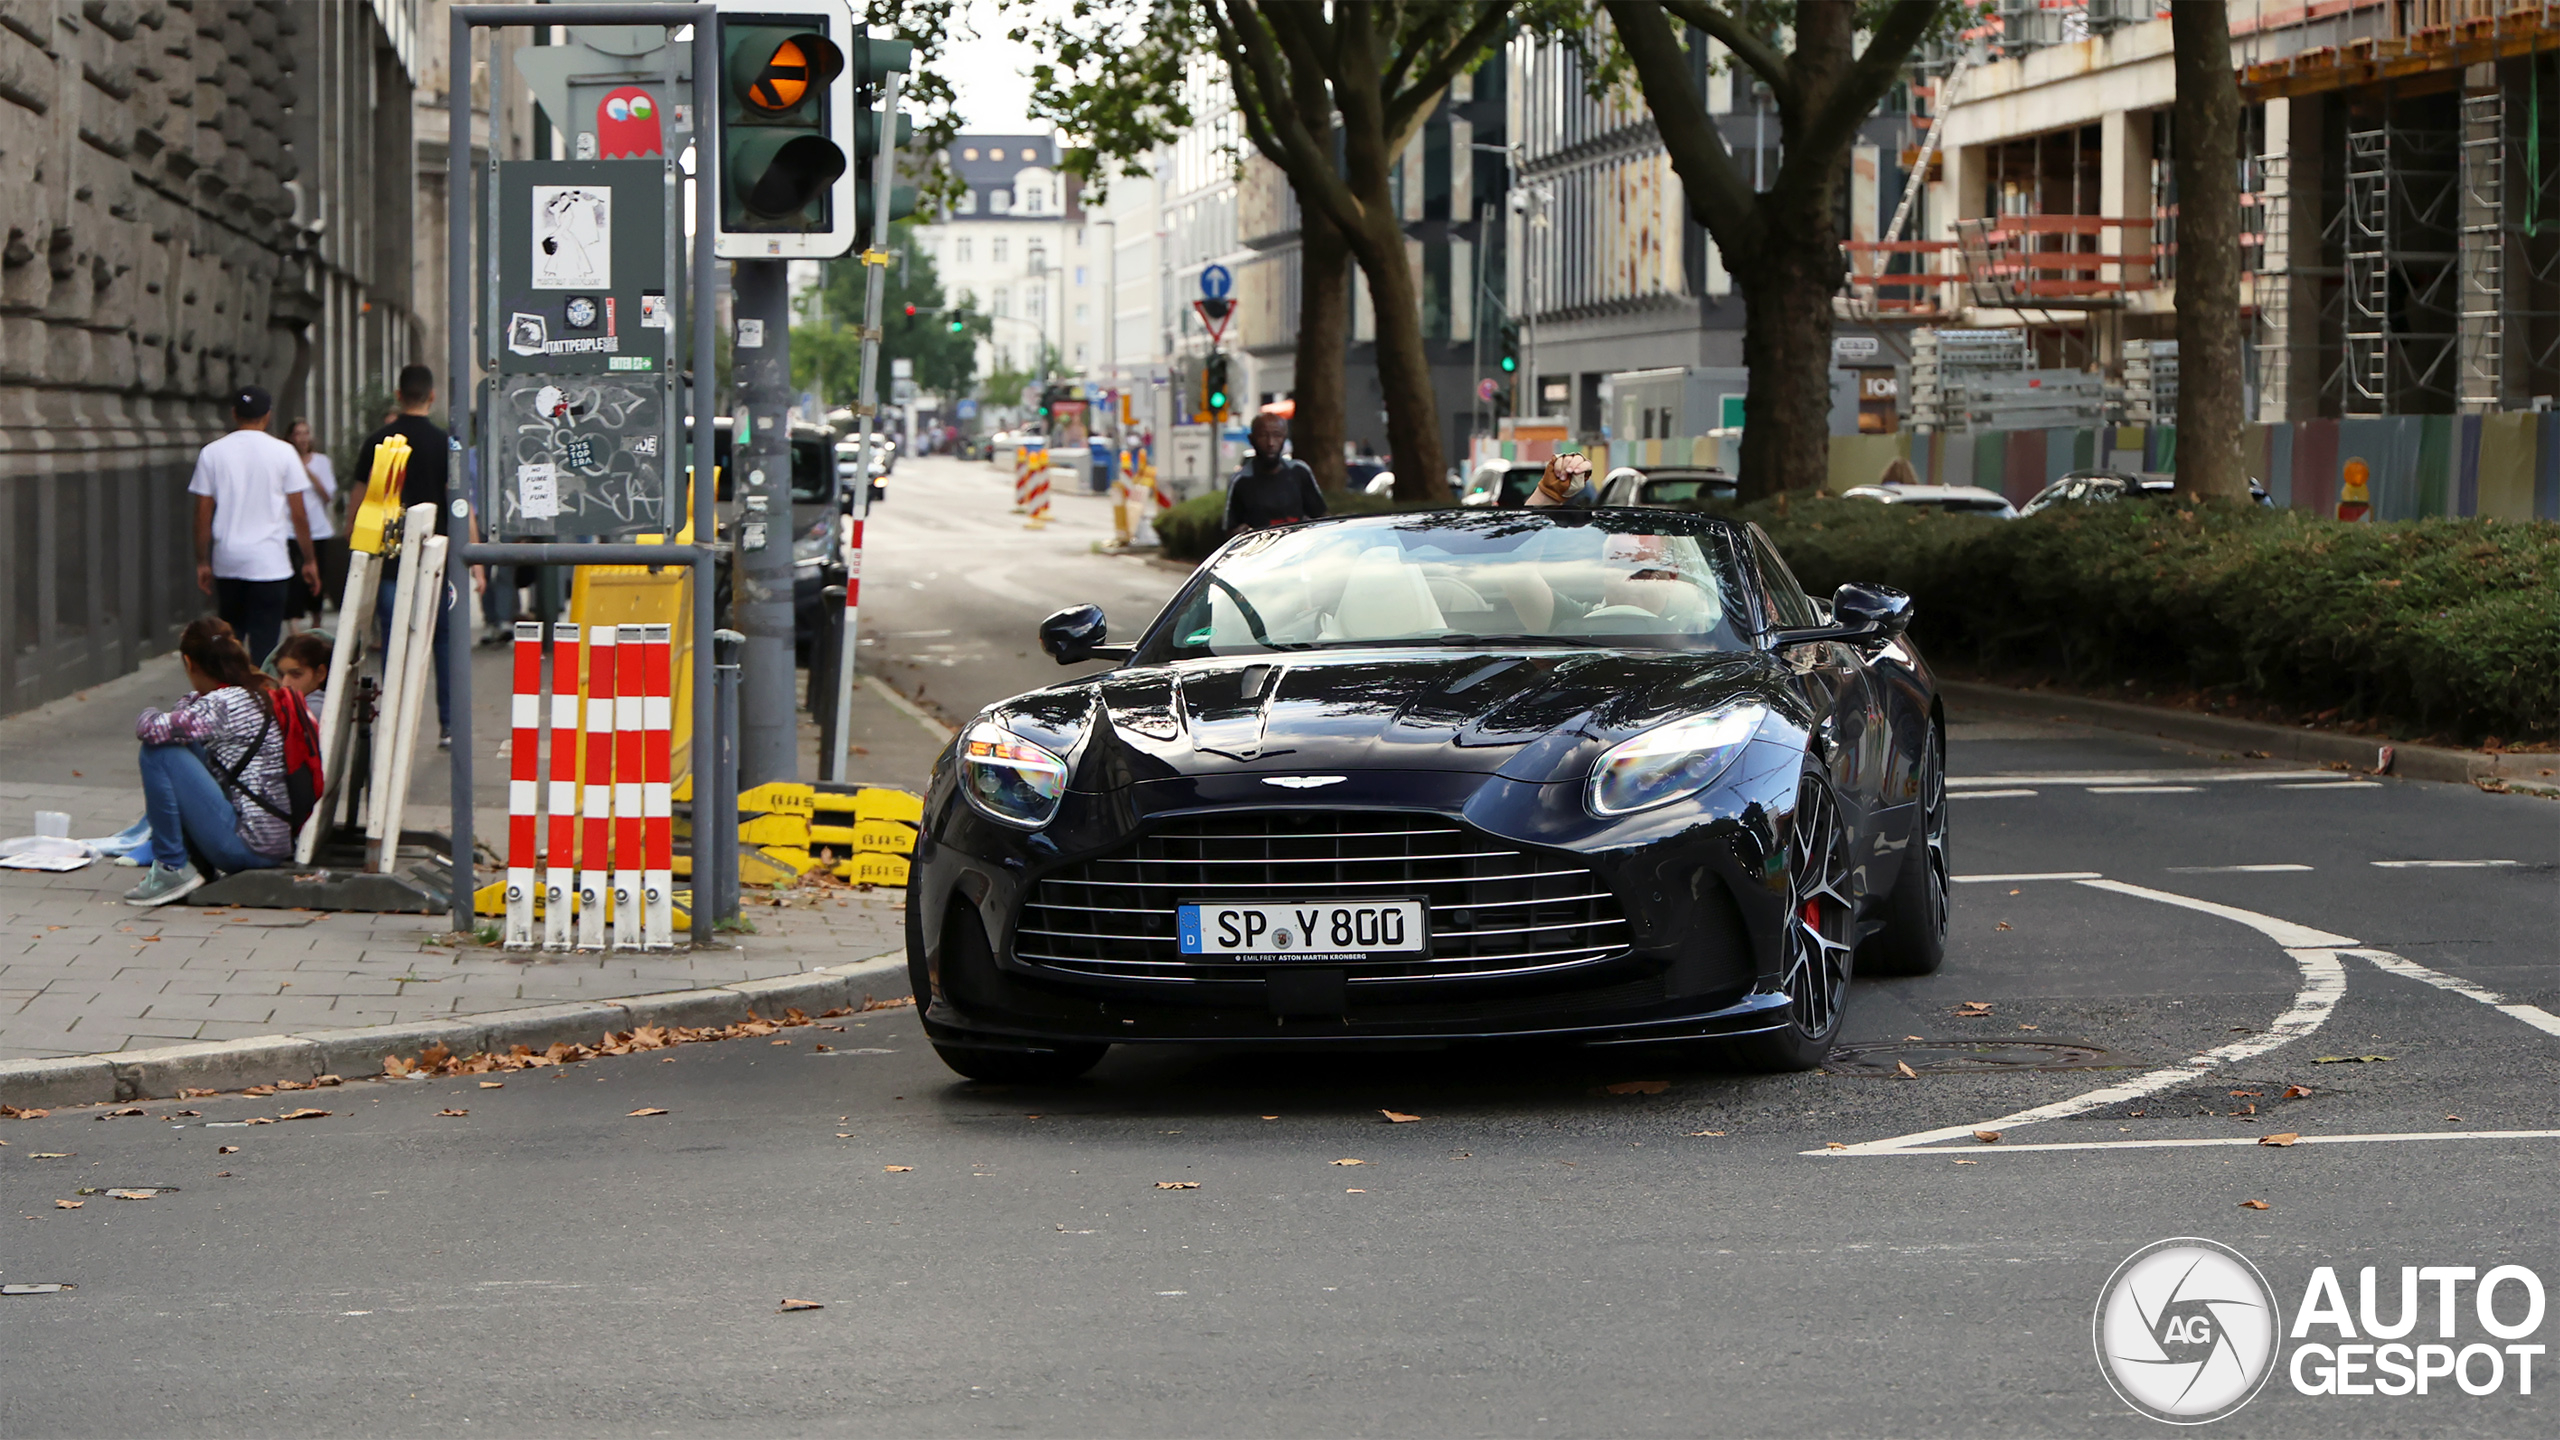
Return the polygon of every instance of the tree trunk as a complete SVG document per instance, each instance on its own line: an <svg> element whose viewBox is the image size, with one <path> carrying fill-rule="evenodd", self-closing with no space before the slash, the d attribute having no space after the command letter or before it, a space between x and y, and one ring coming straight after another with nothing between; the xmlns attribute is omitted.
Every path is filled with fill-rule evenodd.
<svg viewBox="0 0 2560 1440"><path fill-rule="evenodd" d="M1744 358L1749 374L1737 485L1739 499L1750 502L1793 490L1818 490L1828 478L1832 305L1841 269L1828 187L1820 194L1769 192L1760 197L1769 240L1755 255L1726 257L1745 300Z"/></svg>
<svg viewBox="0 0 2560 1440"><path fill-rule="evenodd" d="M2176 330L2179 343L2180 380L2175 471L2179 493L2192 498L2219 497L2246 501L2248 492L2242 441L2244 426L2238 196L2240 104L2232 62L2226 5L2216 0L2184 0L2171 7L2175 83L2173 168L2178 191Z"/></svg>
<svg viewBox="0 0 2560 1440"><path fill-rule="evenodd" d="M1400 501L1444 501L1450 497L1430 365L1421 324L1419 287L1407 254L1403 230L1384 201L1367 202L1363 204L1375 218L1364 244L1354 248L1370 287L1376 334L1375 354L1387 417L1389 446L1396 479L1393 495Z"/></svg>
<svg viewBox="0 0 2560 1440"><path fill-rule="evenodd" d="M1320 486L1330 493L1347 489L1344 449L1347 433L1344 380L1350 311L1351 256L1341 231L1319 207L1301 200L1301 311L1296 345L1293 389L1295 411L1290 433L1297 458L1308 464Z"/></svg>

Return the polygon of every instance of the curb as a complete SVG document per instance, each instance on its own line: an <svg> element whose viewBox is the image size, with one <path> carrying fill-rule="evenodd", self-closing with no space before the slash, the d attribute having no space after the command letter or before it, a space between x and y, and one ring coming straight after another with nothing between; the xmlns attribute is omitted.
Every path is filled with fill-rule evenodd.
<svg viewBox="0 0 2560 1440"><path fill-rule="evenodd" d="M2541 772L2560 769L2560 755L2539 753L2489 753L2404 743L2206 715L2155 706L2080 697L2058 692L2030 691L1969 681L1941 679L1937 688L1949 700L1969 708L2023 713L2239 750L2256 750L2272 758L2339 764L2401 778L2475 784L2484 780L2513 781L2539 790L2552 784Z"/></svg>
<svg viewBox="0 0 2560 1440"><path fill-rule="evenodd" d="M24 1108L51 1108L175 1097L183 1087L233 1091L282 1079L308 1080L327 1073L354 1079L380 1075L385 1054L413 1054L439 1042L456 1054L592 1042L604 1033L644 1025L700 1027L738 1024L754 1012L775 1016L794 1006L808 1013L861 1003L871 994L858 982L885 974L904 980L905 952L892 952L863 961L727 985L594 1002L572 1003L364 1028L329 1029L73 1057L0 1063L0 1102Z"/></svg>

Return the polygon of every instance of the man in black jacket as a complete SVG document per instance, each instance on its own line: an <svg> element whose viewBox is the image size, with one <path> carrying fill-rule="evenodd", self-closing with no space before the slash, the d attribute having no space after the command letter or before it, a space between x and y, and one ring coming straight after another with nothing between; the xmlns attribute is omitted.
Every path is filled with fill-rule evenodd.
<svg viewBox="0 0 2560 1440"><path fill-rule="evenodd" d="M1250 432L1253 454L1228 483L1225 513L1225 530L1259 529L1326 516L1327 505L1308 465L1281 454L1289 426L1285 417L1267 411L1256 414Z"/></svg>

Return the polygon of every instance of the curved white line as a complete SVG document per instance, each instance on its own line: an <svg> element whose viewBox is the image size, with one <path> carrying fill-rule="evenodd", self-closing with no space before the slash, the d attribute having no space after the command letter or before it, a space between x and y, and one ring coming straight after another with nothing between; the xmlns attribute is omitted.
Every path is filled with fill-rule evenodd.
<svg viewBox="0 0 2560 1440"><path fill-rule="evenodd" d="M1985 1121L1804 1153L1825 1156L1853 1156L1902 1152L1948 1140L1971 1137L1979 1130L1997 1130L2071 1116L2149 1095L2199 1078L2224 1065L2266 1053L2311 1033L2325 1021L2345 992L2344 970L2337 952L2357 941L2244 909L2102 878L2077 883L2202 912L2249 926L2277 941L2298 964L2302 982L2290 1007L2261 1034L2205 1051L2177 1064L2067 1099Z"/></svg>

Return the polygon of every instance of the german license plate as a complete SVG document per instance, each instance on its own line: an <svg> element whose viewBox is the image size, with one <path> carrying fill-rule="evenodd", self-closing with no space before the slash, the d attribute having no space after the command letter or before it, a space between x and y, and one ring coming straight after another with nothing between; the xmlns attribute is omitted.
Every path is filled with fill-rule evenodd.
<svg viewBox="0 0 2560 1440"><path fill-rule="evenodd" d="M1370 901L1339 903L1191 903L1178 906L1181 954L1297 961L1364 960L1380 954L1421 954L1427 950L1425 907L1420 901Z"/></svg>

